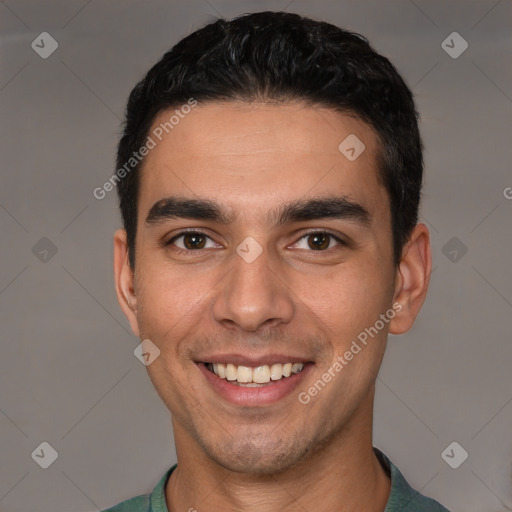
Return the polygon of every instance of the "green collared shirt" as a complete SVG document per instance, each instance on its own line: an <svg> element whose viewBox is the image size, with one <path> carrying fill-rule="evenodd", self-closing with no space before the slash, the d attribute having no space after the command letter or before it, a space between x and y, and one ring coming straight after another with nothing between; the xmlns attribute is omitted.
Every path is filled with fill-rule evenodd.
<svg viewBox="0 0 512 512"><path fill-rule="evenodd" d="M399 470L379 449L373 448L376 454L391 479L391 489L389 498L384 512L451 512L431 498L427 498L411 487ZM170 475L177 465L174 465L166 472L150 494L142 495L124 501L113 507L102 512L169 512L166 505L165 494L165 487Z"/></svg>

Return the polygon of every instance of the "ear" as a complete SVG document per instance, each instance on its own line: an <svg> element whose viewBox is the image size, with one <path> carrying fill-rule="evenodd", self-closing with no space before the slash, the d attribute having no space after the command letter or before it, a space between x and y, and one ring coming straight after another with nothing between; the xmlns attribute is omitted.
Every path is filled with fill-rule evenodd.
<svg viewBox="0 0 512 512"><path fill-rule="evenodd" d="M135 335L139 338L139 328L137 318L137 300L134 285L134 274L129 263L126 230L120 229L114 233L114 271L117 299L124 314L128 320Z"/></svg>
<svg viewBox="0 0 512 512"><path fill-rule="evenodd" d="M398 268L395 283L394 304L399 303L401 308L390 322L389 330L390 334L403 334L411 328L425 300L429 284L432 264L429 232L427 227L420 223L415 227L402 251L401 261Z"/></svg>

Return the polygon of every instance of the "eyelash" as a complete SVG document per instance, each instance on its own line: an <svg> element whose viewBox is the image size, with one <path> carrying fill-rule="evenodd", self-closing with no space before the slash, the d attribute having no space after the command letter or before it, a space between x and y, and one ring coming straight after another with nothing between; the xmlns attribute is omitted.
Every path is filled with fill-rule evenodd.
<svg viewBox="0 0 512 512"><path fill-rule="evenodd" d="M202 231L196 230L190 229L192 230L183 230L181 231L164 244L167 247L172 245L178 239L188 234L194 234L203 236L208 238L213 241L211 237ZM294 245L304 238L312 235L319 234L323 234L327 235L336 241L341 246L347 246L346 242L334 234L328 231L322 230L318 230L305 233L300 237ZM196 252L200 252L205 249L197 249L193 250L187 249L182 249L174 246L173 250L179 254L188 254ZM328 248L330 249L319 250L317 251L311 250L308 252L327 252L333 248Z"/></svg>

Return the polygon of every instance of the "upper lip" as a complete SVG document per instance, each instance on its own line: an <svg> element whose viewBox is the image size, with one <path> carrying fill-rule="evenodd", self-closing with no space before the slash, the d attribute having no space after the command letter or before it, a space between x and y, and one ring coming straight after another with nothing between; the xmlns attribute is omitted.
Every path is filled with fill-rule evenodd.
<svg viewBox="0 0 512 512"><path fill-rule="evenodd" d="M239 366L255 367L267 365L270 366L274 364L285 363L304 363L311 362L311 360L303 357L279 354L270 354L258 356L251 356L239 354L216 354L209 356L202 357L196 361L198 362L209 363L230 363Z"/></svg>

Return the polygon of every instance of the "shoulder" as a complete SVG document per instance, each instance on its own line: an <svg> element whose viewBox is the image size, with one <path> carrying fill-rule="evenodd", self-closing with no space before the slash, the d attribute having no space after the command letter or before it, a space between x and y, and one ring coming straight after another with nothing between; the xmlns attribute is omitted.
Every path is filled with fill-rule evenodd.
<svg viewBox="0 0 512 512"><path fill-rule="evenodd" d="M168 512L165 499L165 486L172 472L176 468L176 464L165 472L150 494L139 495L121 502L116 505L100 512Z"/></svg>
<svg viewBox="0 0 512 512"><path fill-rule="evenodd" d="M382 464L389 473L391 480L391 490L387 505L384 512L451 512L435 500L425 496L411 487L398 468L392 463L390 459L379 450L374 448L375 452Z"/></svg>
<svg viewBox="0 0 512 512"><path fill-rule="evenodd" d="M150 494L140 495L121 502L114 506L110 508L104 510L101 512L149 512L150 508Z"/></svg>

